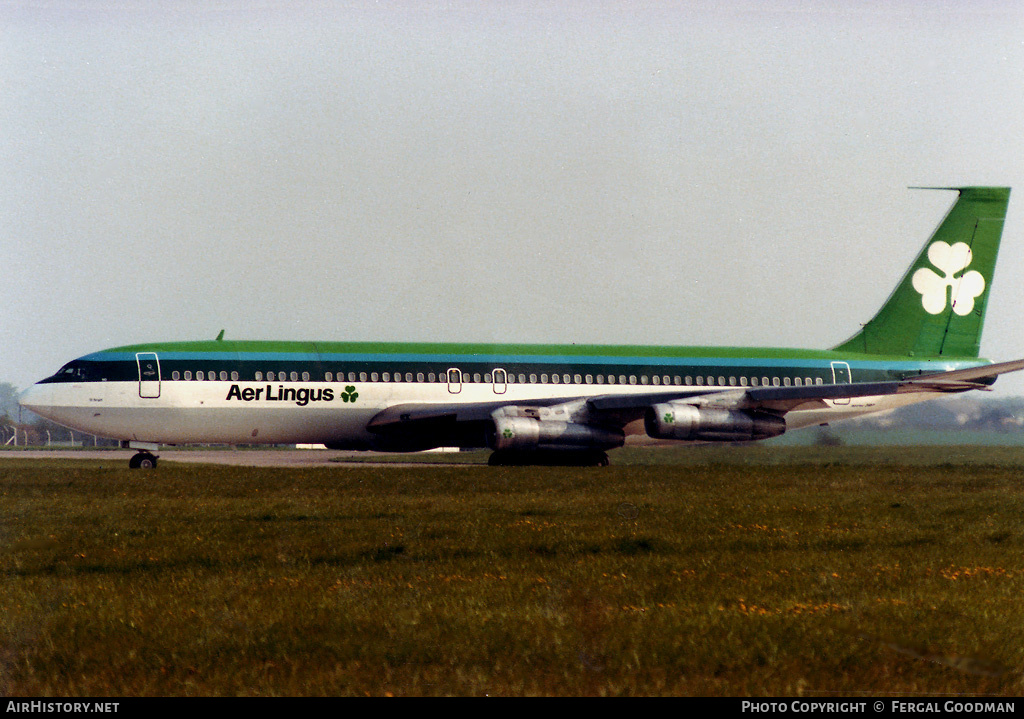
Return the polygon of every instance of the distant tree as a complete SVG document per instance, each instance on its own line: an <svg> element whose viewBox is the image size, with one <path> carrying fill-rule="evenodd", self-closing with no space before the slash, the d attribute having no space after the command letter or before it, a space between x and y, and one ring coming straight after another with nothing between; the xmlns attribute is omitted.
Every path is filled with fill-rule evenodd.
<svg viewBox="0 0 1024 719"><path fill-rule="evenodd" d="M0 416L5 416L12 420L16 420L18 416L18 404L17 400L19 392L15 386L6 382L0 382Z"/></svg>
<svg viewBox="0 0 1024 719"><path fill-rule="evenodd" d="M845 442L841 437L834 433L830 427L822 425L818 428L814 443L818 446L826 446L833 447L844 446Z"/></svg>
<svg viewBox="0 0 1024 719"><path fill-rule="evenodd" d="M16 430L17 412L18 408L17 401L18 389L9 383L0 383L0 445L6 444L7 441L11 439Z"/></svg>

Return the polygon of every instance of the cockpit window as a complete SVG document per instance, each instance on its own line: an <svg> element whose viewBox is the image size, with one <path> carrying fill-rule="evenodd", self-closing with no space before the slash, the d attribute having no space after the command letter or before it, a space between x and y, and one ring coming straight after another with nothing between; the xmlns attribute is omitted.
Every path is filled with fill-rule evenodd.
<svg viewBox="0 0 1024 719"><path fill-rule="evenodd" d="M75 362L71 362L61 368L55 376L61 380L71 382L86 381L88 378L86 368Z"/></svg>

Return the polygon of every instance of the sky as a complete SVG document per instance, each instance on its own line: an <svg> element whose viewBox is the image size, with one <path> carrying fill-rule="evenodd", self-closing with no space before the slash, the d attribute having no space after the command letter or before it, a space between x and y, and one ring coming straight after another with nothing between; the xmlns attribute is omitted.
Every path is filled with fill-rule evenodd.
<svg viewBox="0 0 1024 719"><path fill-rule="evenodd" d="M1003 2L901 1L602 2L598 0L401 2L0 0L0 380L24 388L82 354L124 344L213 338L224 328L228 339L729 345L828 348L846 339L879 308L955 198L953 193L910 190L910 186L1000 185L1014 187L981 347L983 355L999 361L1024 357L1018 310L1024 299L1024 5ZM995 396L1024 396L1024 377L1006 376L996 384Z"/></svg>

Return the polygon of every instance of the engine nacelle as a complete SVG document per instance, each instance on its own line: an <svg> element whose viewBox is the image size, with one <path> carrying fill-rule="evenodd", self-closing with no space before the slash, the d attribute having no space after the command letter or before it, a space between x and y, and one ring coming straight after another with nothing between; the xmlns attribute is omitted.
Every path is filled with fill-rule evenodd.
<svg viewBox="0 0 1024 719"><path fill-rule="evenodd" d="M572 422L553 420L542 420L518 416L495 416L495 430L492 440L492 448L496 450L553 450L610 449L622 446L624 442L624 434L620 431L599 428Z"/></svg>
<svg viewBox="0 0 1024 719"><path fill-rule="evenodd" d="M702 408L687 404L667 403L654 405L647 410L645 417L645 428L648 435L654 438L699 441L743 441L764 439L784 434L786 427L783 418L769 413L710 408Z"/></svg>

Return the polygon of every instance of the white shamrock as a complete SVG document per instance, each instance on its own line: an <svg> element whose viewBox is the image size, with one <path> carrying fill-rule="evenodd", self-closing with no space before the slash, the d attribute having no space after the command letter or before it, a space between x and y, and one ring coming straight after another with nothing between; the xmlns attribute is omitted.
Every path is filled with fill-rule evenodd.
<svg viewBox="0 0 1024 719"><path fill-rule="evenodd" d="M945 274L944 278L929 268L919 268L912 277L912 285L922 296L922 307L930 314L940 314L945 310L947 299L947 288L952 289L952 309L957 315L964 316L973 312L975 299L982 294L985 288L985 280L981 273L974 271L966 272L958 278L953 277L969 266L972 260L972 251L966 243L958 242L951 246L944 241L936 241L928 248L928 258L933 265Z"/></svg>

